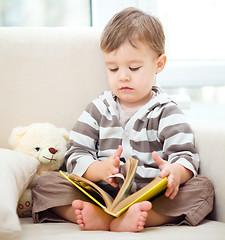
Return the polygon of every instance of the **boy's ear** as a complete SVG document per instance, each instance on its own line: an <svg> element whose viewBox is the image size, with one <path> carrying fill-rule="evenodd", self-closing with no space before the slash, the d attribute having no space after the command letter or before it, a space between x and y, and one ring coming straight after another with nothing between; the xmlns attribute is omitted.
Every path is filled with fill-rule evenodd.
<svg viewBox="0 0 225 240"><path fill-rule="evenodd" d="M157 64L156 73L160 73L164 68L167 60L167 58L165 54L163 54L159 56L157 60Z"/></svg>

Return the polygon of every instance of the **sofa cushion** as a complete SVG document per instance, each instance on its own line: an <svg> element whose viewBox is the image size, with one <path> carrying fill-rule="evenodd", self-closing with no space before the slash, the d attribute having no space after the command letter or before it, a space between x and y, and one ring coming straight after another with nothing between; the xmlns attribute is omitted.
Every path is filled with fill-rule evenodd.
<svg viewBox="0 0 225 240"><path fill-rule="evenodd" d="M84 239L111 240L125 240L130 239L137 240L145 240L149 239L160 240L164 239L171 240L189 240L193 239L204 240L210 240L214 239L219 240L225 239L225 223L214 221L205 220L199 225L195 227L188 226L184 225L180 226L164 226L147 228L143 231L139 233L135 233L123 232L121 233L105 231L84 231L79 229L77 225L72 223L51 223L33 224L32 219L30 218L25 218L21 220L22 231L16 236L9 240L27 240L34 239L34 236L38 236L38 239L52 239L56 240L69 239Z"/></svg>
<svg viewBox="0 0 225 240"><path fill-rule="evenodd" d="M0 171L0 193L1 191L0 206L1 212L0 217L0 239L2 239L1 237L7 235L17 232L21 230L20 222L16 211L17 207L17 203L21 195L24 191L28 185L30 181L38 166L39 162L36 158L14 151L0 148L0 165L1 163Z"/></svg>

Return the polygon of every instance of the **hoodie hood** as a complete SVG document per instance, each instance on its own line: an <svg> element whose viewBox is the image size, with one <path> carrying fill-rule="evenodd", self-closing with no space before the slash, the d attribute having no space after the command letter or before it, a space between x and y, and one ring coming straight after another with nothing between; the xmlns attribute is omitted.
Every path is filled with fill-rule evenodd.
<svg viewBox="0 0 225 240"><path fill-rule="evenodd" d="M172 100L168 95L168 94L163 91L162 89L157 86L153 86L152 90L154 94L150 101L140 108L137 112L138 112L139 115L141 111L142 112L144 113L152 111L154 108L159 107L165 104L171 103L172 102L175 104ZM106 91L101 95L99 97L106 105L108 109L111 113L113 115L117 115L118 117L118 111L116 105L116 101L117 97L115 95L112 91Z"/></svg>

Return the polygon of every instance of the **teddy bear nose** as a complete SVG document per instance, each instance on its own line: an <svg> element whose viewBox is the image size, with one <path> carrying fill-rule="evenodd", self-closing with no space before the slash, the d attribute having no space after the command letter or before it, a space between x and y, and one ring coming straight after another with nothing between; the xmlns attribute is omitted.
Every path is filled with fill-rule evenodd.
<svg viewBox="0 0 225 240"><path fill-rule="evenodd" d="M58 151L54 148L52 146L50 149L49 147L49 152L52 154L54 154Z"/></svg>

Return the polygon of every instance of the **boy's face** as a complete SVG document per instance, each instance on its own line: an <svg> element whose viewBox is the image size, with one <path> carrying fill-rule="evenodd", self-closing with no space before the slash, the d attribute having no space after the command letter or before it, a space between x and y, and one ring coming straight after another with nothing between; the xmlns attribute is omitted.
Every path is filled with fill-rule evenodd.
<svg viewBox="0 0 225 240"><path fill-rule="evenodd" d="M159 72L164 68L165 62L163 64L160 60L163 56L158 57L155 51L145 44L138 42L136 49L128 42L126 42L117 49L109 53L104 53L107 70L109 84L111 89L117 97L118 97L123 110L135 110L144 105L151 99L152 93L152 86L155 81L155 74ZM165 54L163 59L166 61Z"/></svg>

